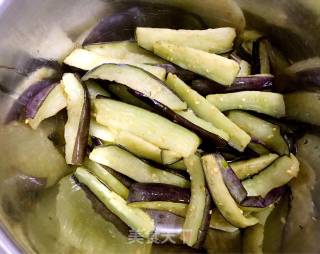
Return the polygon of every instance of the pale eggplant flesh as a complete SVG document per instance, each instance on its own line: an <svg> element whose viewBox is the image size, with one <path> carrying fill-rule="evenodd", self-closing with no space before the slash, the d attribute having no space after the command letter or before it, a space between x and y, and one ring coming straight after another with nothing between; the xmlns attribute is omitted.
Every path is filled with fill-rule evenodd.
<svg viewBox="0 0 320 254"><path fill-rule="evenodd" d="M183 117L176 113L168 107L161 103L137 91L130 88L127 88L130 93L138 98L145 103L153 108L157 113L166 118L186 128L192 130L195 134L199 135L204 140L210 141L209 142L214 145L215 149L219 150L224 149L228 147L228 143L223 139L217 135L214 134L194 124Z"/></svg>
<svg viewBox="0 0 320 254"><path fill-rule="evenodd" d="M100 42L128 40L134 40L135 27L147 26L151 27L179 29L185 28L186 29L202 29L207 27L200 17L177 8L169 7L161 5L154 5L139 5L120 11L113 15L103 18L92 30L83 42L83 45Z"/></svg>

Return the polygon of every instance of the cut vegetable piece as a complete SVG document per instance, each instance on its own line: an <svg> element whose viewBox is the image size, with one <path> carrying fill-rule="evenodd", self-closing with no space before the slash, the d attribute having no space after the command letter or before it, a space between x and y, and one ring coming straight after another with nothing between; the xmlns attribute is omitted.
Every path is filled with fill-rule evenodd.
<svg viewBox="0 0 320 254"><path fill-rule="evenodd" d="M78 79L75 75L70 73L63 74L62 85L66 94L67 100L67 106L68 120L65 126L65 138L66 142L65 151L65 156L67 164L79 165L81 164L86 154L86 149L87 145L90 122L90 102L89 95L87 89Z"/></svg>
<svg viewBox="0 0 320 254"><path fill-rule="evenodd" d="M217 54L227 52L231 50L233 46L233 42L236 36L235 28L227 27L213 29L199 30L178 30L162 28L138 27L136 29L135 35L138 45L148 50L152 51L154 44L160 41L193 48Z"/></svg>
<svg viewBox="0 0 320 254"><path fill-rule="evenodd" d="M108 89L112 94L123 102L139 107L147 110L152 111L152 108L148 106L148 105L137 98L129 92L128 91L128 87L124 85L118 84L108 84Z"/></svg>
<svg viewBox="0 0 320 254"><path fill-rule="evenodd" d="M146 95L166 105L173 110L182 110L186 109L186 104L177 97L174 93L169 90L163 82L147 72L139 68L129 65L104 64L89 72L82 78L83 80L94 79L99 79L113 81L125 85Z"/></svg>
<svg viewBox="0 0 320 254"><path fill-rule="evenodd" d="M144 209L151 209L155 210L166 211L182 217L186 217L185 216L187 209L188 204L174 202L166 201L149 201L147 202L137 202L129 203L128 205L130 206L139 208Z"/></svg>
<svg viewBox="0 0 320 254"><path fill-rule="evenodd" d="M219 156L216 160L217 163L223 179L224 183L228 190L230 194L234 199L237 203L241 204L246 198L247 197L247 193L241 182L234 172L230 167L226 161L222 156Z"/></svg>
<svg viewBox="0 0 320 254"><path fill-rule="evenodd" d="M190 183L183 178L176 175L157 168L151 166L141 160L128 152L116 146L111 145L104 147L96 147L90 154L89 158L94 161L101 164L111 168L139 182L152 183L164 183L173 185L185 188L189 187Z"/></svg>
<svg viewBox="0 0 320 254"><path fill-rule="evenodd" d="M99 42L130 40L134 40L134 34L136 27L147 25L151 27L163 27L177 29L204 29L206 26L200 17L192 13L190 13L179 8L170 7L166 5L153 4L152 5L134 6L103 18L92 30L83 43L83 45Z"/></svg>
<svg viewBox="0 0 320 254"><path fill-rule="evenodd" d="M320 126L320 102L319 97L320 99L319 93L315 92L310 92L302 91L300 92L296 92L287 94L284 96L285 102L286 107L287 117L291 119L308 123Z"/></svg>
<svg viewBox="0 0 320 254"><path fill-rule="evenodd" d="M238 63L233 60L228 59L218 55L209 53L199 50L187 47L179 46L172 44L162 42L158 42L153 45L154 53L167 60L183 68L194 72L226 86L230 86L234 81L238 73L240 68Z"/></svg>
<svg viewBox="0 0 320 254"><path fill-rule="evenodd" d="M253 196L260 196L264 197L268 192L275 188L279 187L288 183L292 178L296 177L299 171L299 163L295 156L291 153L290 157L286 156L283 156L276 160L268 167L257 175L250 179L243 181L243 185L248 192L248 195Z"/></svg>
<svg viewBox="0 0 320 254"><path fill-rule="evenodd" d="M155 145L160 148L174 151L179 153L185 157L195 152L200 143L200 139L190 131L158 115L134 106L120 102L108 99L96 99L94 103L96 114L96 119L98 123L105 125L111 128L127 131Z"/></svg>
<svg viewBox="0 0 320 254"><path fill-rule="evenodd" d="M59 234L64 243L71 245L68 251L74 251L86 253L100 253L105 252L112 253L128 251L134 253L138 252L142 254L146 254L150 253L150 246L144 244L128 242L128 232L130 228L102 204L91 191L87 192L88 188L83 188L84 185L79 186L71 177L66 177L60 181L59 188L59 192L57 198L56 213L60 227Z"/></svg>
<svg viewBox="0 0 320 254"><path fill-rule="evenodd" d="M88 168L90 172L94 175L106 185L107 185L109 189L113 191L119 195L124 199L127 200L129 193L129 191L127 187L120 181L103 167L97 163L94 162L88 159L84 160L84 165Z"/></svg>
<svg viewBox="0 0 320 254"><path fill-rule="evenodd" d="M270 64L268 52L267 47L265 41L265 39L260 39L259 42L259 49L260 67L260 73L263 74L270 74Z"/></svg>
<svg viewBox="0 0 320 254"><path fill-rule="evenodd" d="M64 63L71 66L84 70L88 71L93 69L101 65L106 64L130 64L138 67L154 75L163 81L165 78L166 72L163 68L155 66L131 62L124 60L120 59L116 59L98 55L92 52L82 49L75 49L64 59Z"/></svg>
<svg viewBox="0 0 320 254"><path fill-rule="evenodd" d="M126 203L126 201L117 194L111 191L104 185L95 177L86 170L82 168L78 168L75 173L76 178L83 184L89 188L108 209L109 209L130 227L138 232L143 238L148 238L155 229L155 225L153 220L142 210L138 208L129 207Z"/></svg>
<svg viewBox="0 0 320 254"><path fill-rule="evenodd" d="M272 116L277 118L285 116L285 106L283 96L282 94L269 92L251 91L244 91L240 92L221 94L212 94L207 96L206 99L220 110L222 111L226 111L235 109L248 110L254 111Z"/></svg>
<svg viewBox="0 0 320 254"><path fill-rule="evenodd" d="M208 195L205 184L205 179L201 163L200 157L197 155L192 155L184 159L184 161L191 179L191 195L190 202L187 209L186 218L183 227L183 231L181 237L184 243L191 247L199 247L204 243L205 238L200 235L206 234L208 229L210 214L211 199L206 197Z"/></svg>
<svg viewBox="0 0 320 254"><path fill-rule="evenodd" d="M128 200L128 202L136 202L157 201L161 201L176 202L189 204L190 200L190 190L167 184L151 183L136 183L131 185Z"/></svg>
<svg viewBox="0 0 320 254"><path fill-rule="evenodd" d="M229 140L229 135L225 132L224 131L213 126L212 123L206 121L198 117L194 114L192 110L186 110L188 111L183 111L177 112L178 114L194 124L200 127L209 132L213 133L218 136L227 141Z"/></svg>
<svg viewBox="0 0 320 254"><path fill-rule="evenodd" d="M206 79L197 79L192 81L190 86L199 93L204 96L211 94L222 93L246 91L271 89L275 85L273 84L274 78L272 75L249 75L251 76L237 77L231 86L227 87L221 85L213 81Z"/></svg>
<svg viewBox="0 0 320 254"><path fill-rule="evenodd" d="M174 167L178 169L185 169L184 163L177 163L182 160L181 155L174 152L167 150L162 150L158 147L144 140L144 139L134 135L129 132L125 131L121 131L113 130L102 125L97 123L95 120L91 119L90 126L89 134L102 140L108 142L120 145L133 154L141 158L149 159L158 163L162 163L166 165L165 162Z"/></svg>
<svg viewBox="0 0 320 254"><path fill-rule="evenodd" d="M119 59L125 60L131 62L139 63L156 64L161 64L165 63L165 61L149 52L138 46L136 42L132 41L117 41L113 42L101 43L91 44L84 46L84 49L88 50L102 56Z"/></svg>
<svg viewBox="0 0 320 254"><path fill-rule="evenodd" d="M289 149L287 144L284 139L281 135L280 131L280 127L257 117L244 112L238 111L232 111L228 114L228 118L245 131L250 135L252 139L257 141L271 150L281 155L285 154L289 154Z"/></svg>
<svg viewBox="0 0 320 254"><path fill-rule="evenodd" d="M228 222L222 215L218 209L213 209L210 221L210 228L232 233L233 232L239 231L239 228L235 227Z"/></svg>
<svg viewBox="0 0 320 254"><path fill-rule="evenodd" d="M257 219L249 215L244 217L243 211L239 208L234 200L230 194L224 182L220 169L218 161L222 158L217 154L211 154L202 157L202 163L205 174L206 180L212 197L217 207L220 211L223 216L233 225L240 228L251 226L257 223L258 221Z"/></svg>
<svg viewBox="0 0 320 254"><path fill-rule="evenodd" d="M250 149L259 155L263 155L271 153L270 152L266 147L258 143L256 143L252 141L248 144L248 148Z"/></svg>
<svg viewBox="0 0 320 254"><path fill-rule="evenodd" d="M187 114L188 119L180 115L181 111L176 112L172 110L163 104L146 96L139 92L132 89L128 88L128 91L135 96L145 103L154 108L154 109L158 114L163 116L172 121L186 128L192 130L196 134L203 138L203 140L207 141L212 144L214 144L217 150L223 149L228 145L226 141L222 138L213 132L220 133L224 136L228 137L224 132L216 128L212 128L212 124L209 123L201 119L194 115ZM213 130L211 131L208 130Z"/></svg>
<svg viewBox="0 0 320 254"><path fill-rule="evenodd" d="M193 90L188 86L181 80L176 76L169 73L166 82L168 87L173 91L182 99L187 103L188 107L192 109L194 113L204 120L210 122L214 126L226 132L230 136L229 144L242 152L250 141L250 136L242 130L235 124L229 120L213 105L209 103L206 99Z"/></svg>
<svg viewBox="0 0 320 254"><path fill-rule="evenodd" d="M52 116L56 115L59 111L63 109L67 106L67 102L65 97L63 88L61 84L53 84L53 85L42 90L28 103L26 113L26 118L27 116L26 122L34 129L38 128L39 124L44 120ZM34 105L35 100L39 102L38 106ZM27 112L30 107L32 112Z"/></svg>
<svg viewBox="0 0 320 254"><path fill-rule="evenodd" d="M162 164L166 165L170 165L175 163L181 160L182 158L180 154L173 151L167 150L161 150L161 156Z"/></svg>
<svg viewBox="0 0 320 254"><path fill-rule="evenodd" d="M189 81L195 79L197 76L198 75L190 71L184 69L176 65L174 65L169 63L167 64L159 64L155 65L165 69L167 73L171 73L176 75L180 78L185 81Z"/></svg>
<svg viewBox="0 0 320 254"><path fill-rule="evenodd" d="M97 123L94 119L91 119L90 122L89 132L90 136L92 136L100 139L104 141L111 142L111 143L115 142L116 137L115 131L113 131L106 127L102 125Z"/></svg>
<svg viewBox="0 0 320 254"><path fill-rule="evenodd" d="M253 158L248 160L232 162L230 165L233 170L235 173L241 180L249 177L258 173L265 168L270 165L273 161L279 157L277 154L267 154L261 156L257 158Z"/></svg>
<svg viewBox="0 0 320 254"><path fill-rule="evenodd" d="M91 102L92 100L93 102L94 98L95 100L98 95L106 97L111 97L110 93L104 89L97 83L95 81L89 80L85 82L85 84L87 87L89 94Z"/></svg>

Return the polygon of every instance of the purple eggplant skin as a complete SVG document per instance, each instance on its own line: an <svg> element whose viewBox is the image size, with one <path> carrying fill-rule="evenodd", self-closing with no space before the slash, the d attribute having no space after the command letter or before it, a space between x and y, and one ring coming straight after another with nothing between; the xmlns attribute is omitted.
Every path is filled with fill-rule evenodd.
<svg viewBox="0 0 320 254"><path fill-rule="evenodd" d="M45 87L40 91L29 101L25 107L25 118L28 119L33 119L37 113L42 104L47 97L50 93L58 84L59 83L54 83L50 85Z"/></svg>
<svg viewBox="0 0 320 254"><path fill-rule="evenodd" d="M12 121L19 120L24 120L26 119L25 110L26 105L32 100L34 96L35 96L42 90L55 84L57 82L54 80L43 80L41 81L36 83L27 88L19 97L14 103L8 113L5 122L8 123Z"/></svg>
<svg viewBox="0 0 320 254"><path fill-rule="evenodd" d="M243 91L255 91L268 90L272 90L274 86L274 77L271 75L253 75L245 77L237 77L232 85L228 87L223 86L213 81L206 79L196 79L191 82L190 87L205 97L209 94L223 93L227 93Z"/></svg>
<svg viewBox="0 0 320 254"><path fill-rule="evenodd" d="M130 228L119 218L108 209L95 195L87 186L79 182L75 176L72 176L73 181L85 192L86 196L90 201L93 209L98 214L103 218L114 225L124 236L128 236L130 231Z"/></svg>
<svg viewBox="0 0 320 254"><path fill-rule="evenodd" d="M45 67L53 69L57 71L57 73L63 74L62 73L61 65L55 60L46 59L42 58L30 58L24 63L20 71L26 74L30 74L43 67Z"/></svg>
<svg viewBox="0 0 320 254"><path fill-rule="evenodd" d="M135 202L156 201L164 201L182 203L190 203L190 190L188 189L178 187L166 184L156 183L135 183L130 186L128 200L129 203Z"/></svg>
<svg viewBox="0 0 320 254"><path fill-rule="evenodd" d="M198 77L197 74L194 73L190 71L183 69L180 67L176 65L172 64L156 64L156 66L161 67L165 69L167 73L169 73L177 75L178 77L186 82L193 80L197 77Z"/></svg>
<svg viewBox="0 0 320 254"><path fill-rule="evenodd" d="M263 198L260 196L249 196L244 200L241 202L241 206L251 207L262 208L268 207L270 205L276 202L281 198L287 193L288 193L289 189L287 186L282 186L272 190Z"/></svg>
<svg viewBox="0 0 320 254"><path fill-rule="evenodd" d="M143 5L139 5L117 12L113 15L104 17L92 30L82 44L85 45L93 43L128 40L133 40L136 27L143 27L145 26L158 28L187 29L203 29L207 28L201 18L196 15L186 12L177 8L169 7L162 5L149 5L145 4Z"/></svg>
<svg viewBox="0 0 320 254"><path fill-rule="evenodd" d="M210 194L207 188L205 190L206 195L205 206L203 212L203 216L201 224L201 226L199 229L197 241L194 246L191 247L198 249L202 248L203 245L206 239L207 233L209 229L209 227L211 216L212 211L211 211L213 204L213 202Z"/></svg>
<svg viewBox="0 0 320 254"><path fill-rule="evenodd" d="M78 128L75 142L72 157L72 162L76 165L81 165L84 159L87 154L87 149L89 133L90 119L91 110L90 107L90 96L87 88L85 84L81 84L83 85L84 93L84 100Z"/></svg>
<svg viewBox="0 0 320 254"><path fill-rule="evenodd" d="M214 145L215 149L219 150L220 149L224 149L229 146L227 142L217 135L214 134L196 125L179 115L169 108L156 100L154 100L139 92L128 87L129 88L127 88L130 93L138 98L145 103L150 106L160 115L192 131L196 134L200 136L203 140L206 140L210 142Z"/></svg>
<svg viewBox="0 0 320 254"><path fill-rule="evenodd" d="M221 172L224 182L231 195L235 200L238 203L240 203L247 198L247 192L241 182L232 169L221 155L215 158L219 158L219 168Z"/></svg>
<svg viewBox="0 0 320 254"><path fill-rule="evenodd" d="M99 164L101 166L112 175L116 178L124 185L128 188L130 188L135 182L134 180L116 171L109 167Z"/></svg>
<svg viewBox="0 0 320 254"><path fill-rule="evenodd" d="M145 209L145 212L154 220L155 224L155 231L153 236L151 236L152 239L154 244L168 243L168 242L170 238L170 243L177 244L182 244L182 241L180 240L180 236L182 232L184 220L184 218L176 215L172 213L166 211L162 211L150 209Z"/></svg>

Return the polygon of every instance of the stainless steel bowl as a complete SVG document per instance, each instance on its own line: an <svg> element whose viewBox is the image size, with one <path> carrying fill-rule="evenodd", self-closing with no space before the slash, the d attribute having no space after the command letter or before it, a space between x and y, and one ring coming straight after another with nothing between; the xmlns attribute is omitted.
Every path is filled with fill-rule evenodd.
<svg viewBox="0 0 320 254"><path fill-rule="evenodd" d="M0 0L0 32L1 36L0 45L0 96L1 120L20 91L19 87L25 62L32 57L60 59L74 47L75 43L81 42L84 32L89 30L101 17L114 13L125 5L132 5L137 2L159 3L179 7L198 14L211 26L235 26L239 31L247 27L261 30L271 38L273 43L279 47L292 62L320 55L320 35L319 31L320 19L320 0L254 0L149 0L132 1L128 0L55 0ZM298 225L300 229L291 234L292 239L287 239L285 250L289 252L319 252L317 241L319 237L319 223L317 218L320 207L319 197L320 193L319 180L320 172L316 159L310 162L315 175L314 188L305 192L312 195L315 207L301 205L301 215L304 225ZM19 229L17 222L13 221L6 215L1 207L0 212L1 229L0 234L0 253L11 253L31 252L32 248L28 243L23 230ZM2 164L0 160L0 185L5 187L6 175L2 171ZM312 156L320 161L320 154ZM10 189L4 189L2 193L10 192ZM303 186L308 189L309 181ZM303 196L301 201L303 205Z"/></svg>

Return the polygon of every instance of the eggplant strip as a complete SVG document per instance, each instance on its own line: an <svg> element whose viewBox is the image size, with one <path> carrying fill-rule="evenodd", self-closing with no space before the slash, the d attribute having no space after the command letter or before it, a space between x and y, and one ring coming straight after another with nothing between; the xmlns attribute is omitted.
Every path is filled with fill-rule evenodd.
<svg viewBox="0 0 320 254"><path fill-rule="evenodd" d="M166 211L182 217L185 217L187 209L187 204L174 202L164 201L148 201L146 202L134 202L127 204L130 206L139 208L144 209L151 209L155 210Z"/></svg>
<svg viewBox="0 0 320 254"><path fill-rule="evenodd" d="M254 225L259 222L257 219L249 215L244 217L243 211L239 208L237 204L230 194L224 182L222 174L220 168L219 164L219 160L223 159L217 154L209 154L201 158L204 171L207 183L212 197L217 207L220 211L223 216L228 221L233 225L237 227L242 228Z"/></svg>
<svg viewBox="0 0 320 254"><path fill-rule="evenodd" d="M224 114L219 111L215 106L211 104L203 97L195 91L188 86L181 80L176 76L169 73L166 82L167 86L173 91L182 99L187 103L188 107L192 109L194 113L204 120L208 121L214 126L226 132L230 136L229 144L234 147L239 151L243 151L247 145L250 141L250 136L247 134L235 124L227 119Z"/></svg>
<svg viewBox="0 0 320 254"><path fill-rule="evenodd" d="M78 168L75 173L75 176L79 182L83 184L89 188L108 209L116 215L124 222L133 229L137 231L143 238L148 238L155 229L155 225L153 220L142 210L138 208L134 208L127 205L125 200L115 193L111 191L104 185L95 177L86 170L82 168Z"/></svg>
<svg viewBox="0 0 320 254"><path fill-rule="evenodd" d="M250 196L260 196L264 197L272 190L288 183L292 178L296 177L299 171L299 162L293 154L290 154L290 156L283 156L274 161L271 165L257 175L250 179L243 181L242 183L245 188Z"/></svg>
<svg viewBox="0 0 320 254"><path fill-rule="evenodd" d="M258 173L269 165L276 159L279 157L277 154L273 154L271 153L269 154L263 155L257 158L253 158L248 160L233 162L229 164L239 179L242 180Z"/></svg>
<svg viewBox="0 0 320 254"><path fill-rule="evenodd" d="M221 94L216 94L208 95L206 98L209 102L216 106L219 110L224 111L235 110L233 109L248 110L258 112L278 118L285 116L285 105L284 100L282 94L270 92L252 91L244 91L240 92Z"/></svg>
<svg viewBox="0 0 320 254"><path fill-rule="evenodd" d="M208 204L207 197L207 192L205 184L205 179L201 163L200 157L197 155L192 155L189 157L184 159L184 161L191 179L191 195L190 202L187 209L186 218L183 227L183 231L181 237L184 243L191 247L200 247L204 241L204 237L201 237L202 234L206 234L207 228L208 230L209 220L206 218L210 216L210 198Z"/></svg>
<svg viewBox="0 0 320 254"><path fill-rule="evenodd" d="M90 154L89 158L94 161L101 164L111 168L118 172L127 176L139 182L154 183L162 183L171 184L180 187L184 188L188 188L190 185L189 181L181 177L176 175L154 167L150 165L126 151L118 147L113 145L102 147L96 147Z"/></svg>

